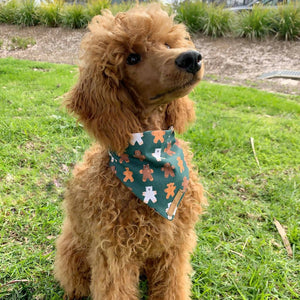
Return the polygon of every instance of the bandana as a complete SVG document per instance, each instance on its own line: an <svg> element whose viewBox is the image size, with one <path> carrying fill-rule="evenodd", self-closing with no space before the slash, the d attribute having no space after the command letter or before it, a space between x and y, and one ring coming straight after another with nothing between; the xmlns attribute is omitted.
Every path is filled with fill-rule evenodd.
<svg viewBox="0 0 300 300"><path fill-rule="evenodd" d="M179 141L175 139L174 129L169 130L151 131L132 134L132 138L129 146L122 155L118 155L114 152L109 152L111 158L110 162L110 166L112 170L121 181L142 201L166 219L173 220L178 206L183 197L188 186L189 176L189 171L185 161L183 152L179 144Z"/></svg>

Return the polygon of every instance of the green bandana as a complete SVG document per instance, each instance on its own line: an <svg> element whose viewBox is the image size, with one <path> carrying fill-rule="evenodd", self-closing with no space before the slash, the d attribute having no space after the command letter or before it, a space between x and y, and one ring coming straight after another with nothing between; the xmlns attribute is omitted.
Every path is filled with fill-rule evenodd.
<svg viewBox="0 0 300 300"><path fill-rule="evenodd" d="M111 169L116 175L137 197L162 216L169 220L173 220L178 206L183 197L188 186L189 176L189 171L185 161L183 152L179 145L179 141L175 139L174 130L151 131L147 131L142 133L133 133L129 146L120 157L114 152L109 153L111 158L110 165Z"/></svg>

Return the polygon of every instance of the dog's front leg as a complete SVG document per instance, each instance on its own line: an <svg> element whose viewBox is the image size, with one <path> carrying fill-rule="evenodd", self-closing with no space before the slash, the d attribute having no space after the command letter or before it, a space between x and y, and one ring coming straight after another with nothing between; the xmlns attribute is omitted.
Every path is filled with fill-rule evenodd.
<svg viewBox="0 0 300 300"><path fill-rule="evenodd" d="M181 249L177 249L171 250L167 253L163 254L160 258L152 259L147 262L146 270L146 274L148 279L149 285L149 300L186 300L190 299L190 290L191 286L189 274L190 274L192 269L190 263L190 253Z"/></svg>
<svg viewBox="0 0 300 300"><path fill-rule="evenodd" d="M92 254L93 258L92 267L91 290L93 300L139 300L139 294L138 285L139 283L139 267L134 260L130 261L121 257L116 257L112 252L107 255L102 253Z"/></svg>
<svg viewBox="0 0 300 300"><path fill-rule="evenodd" d="M65 292L66 299L80 299L81 297L90 296L89 284L90 286L90 268L87 260L88 250L84 245L86 244L81 242L73 231L73 227L68 219L65 222L62 233L57 242L57 253L55 263L55 275L56 279L60 281L61 286L64 288Z"/></svg>

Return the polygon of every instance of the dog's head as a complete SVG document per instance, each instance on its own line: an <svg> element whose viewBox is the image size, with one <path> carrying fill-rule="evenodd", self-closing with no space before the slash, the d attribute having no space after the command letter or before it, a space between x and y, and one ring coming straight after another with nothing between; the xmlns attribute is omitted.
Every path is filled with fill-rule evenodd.
<svg viewBox="0 0 300 300"><path fill-rule="evenodd" d="M127 12L118 14L114 17L109 11L104 11L102 15L94 17L89 27L90 32L86 35L81 45L82 53L79 80L66 99L66 105L70 112L75 112L88 131L94 135L96 139L109 148L119 152L125 149L130 139L131 133L154 129L165 129L173 125L176 131L183 131L185 124L193 119L194 112L189 99L185 97L200 80L203 75L203 67L200 54L196 50L190 38L183 25L174 24L173 19L157 5L151 5L146 7L135 8ZM155 123L151 129L151 122Z"/></svg>

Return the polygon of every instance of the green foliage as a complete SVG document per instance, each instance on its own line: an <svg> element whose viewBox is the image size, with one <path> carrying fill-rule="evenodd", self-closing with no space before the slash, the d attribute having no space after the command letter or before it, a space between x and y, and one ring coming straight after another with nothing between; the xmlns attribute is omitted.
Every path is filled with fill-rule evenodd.
<svg viewBox="0 0 300 300"><path fill-rule="evenodd" d="M261 39L266 37L270 35L272 31L272 18L274 14L274 10L261 5L255 5L252 11L246 11L242 12L238 15L236 19L235 30L237 36L241 37L245 37L251 39Z"/></svg>
<svg viewBox="0 0 300 300"><path fill-rule="evenodd" d="M74 3L75 4L69 5L65 5L63 11L62 10L61 21L63 26L73 28L73 29L84 28L87 26L89 19L89 15L88 17L87 11L83 5L79 5Z"/></svg>
<svg viewBox="0 0 300 300"><path fill-rule="evenodd" d="M15 24L17 24L16 23L18 16L19 6L19 2L16 0L15 0L8 1L10 2L0 4L0 23Z"/></svg>
<svg viewBox="0 0 300 300"><path fill-rule="evenodd" d="M109 8L110 2L110 0L89 0L87 4L87 13L90 19L94 16L101 14L101 12L104 8L105 9Z"/></svg>
<svg viewBox="0 0 300 300"><path fill-rule="evenodd" d="M207 14L205 17L204 22L203 33L206 35L214 37L218 37L227 35L231 30L231 22L233 17L233 13L227 10L225 10L223 6L217 6L212 4L207 6Z"/></svg>
<svg viewBox="0 0 300 300"><path fill-rule="evenodd" d="M288 5L280 5L277 10L274 19L273 18L274 24L274 31L276 34L278 38L286 40L295 40L300 37L300 5L296 5L295 3L291 3Z"/></svg>
<svg viewBox="0 0 300 300"><path fill-rule="evenodd" d="M186 25L190 32L201 32L209 36L215 37L224 36L230 32L231 28L231 21L233 17L233 13L227 10L225 10L223 6L219 6L212 4L207 5L207 4L198 0L196 1L185 1L179 4L176 8L177 13L176 20L182 22Z"/></svg>
<svg viewBox="0 0 300 300"><path fill-rule="evenodd" d="M182 136L189 142L194 154L194 161L197 166L209 199L209 207L197 226L198 242L192 260L194 271L193 275L192 298L212 300L219 299L300 299L299 271L300 267L300 225L299 221L300 175L300 143L300 97L267 93L248 88L219 85L202 82L191 95L196 105L197 122ZM63 299L63 292L53 278L53 262L55 254L55 240L60 231L63 217L61 207L64 190L74 164L82 159L83 153L91 143L81 126L60 107L62 97L74 83L76 70L74 66L6 59L0 59L0 176L0 267L0 299ZM293 257L288 257L284 246L273 222L275 218L284 226L293 250ZM260 166L256 163L249 140L250 136L254 138L255 149Z"/></svg>
<svg viewBox="0 0 300 300"><path fill-rule="evenodd" d="M51 27L56 27L60 25L61 23L61 12L64 4L63 1L59 0L55 0L55 1L47 3L42 3L40 8L39 11L40 20L40 24L45 25Z"/></svg>
<svg viewBox="0 0 300 300"><path fill-rule="evenodd" d="M23 0L20 5L18 11L17 15L16 16L17 18L14 23L22 26L34 26L38 24L39 23L39 19L37 5L35 4L35 0Z"/></svg>
<svg viewBox="0 0 300 300"><path fill-rule="evenodd" d="M176 20L185 24L190 32L194 33L199 32L209 36L216 37L230 35L249 38L251 39L262 38L272 35L279 39L292 40L297 40L300 36L300 4L294 3L287 5L282 5L277 8L259 5L254 6L252 11L246 11L239 13L234 13L226 9L222 6L213 4L207 4L199 0L192 1L184 1L172 7L168 6L162 7L169 13L174 9L177 13ZM52 27L61 26L72 28L85 28L92 17L101 13L102 9L110 9L114 15L121 11L126 11L135 5L134 1L121 2L120 4L111 4L111 0L88 0L86 5L76 4L67 4L61 0L57 0L49 2L44 2L39 6L36 5L34 0L12 0L0 5L0 23L16 24L24 26L30 26L41 24Z"/></svg>
<svg viewBox="0 0 300 300"><path fill-rule="evenodd" d="M21 49L27 49L29 45L35 45L36 43L35 39L34 39L30 37L14 37L11 39L11 43L9 45L10 50Z"/></svg>
<svg viewBox="0 0 300 300"><path fill-rule="evenodd" d="M195 1L185 1L180 3L176 8L177 14L175 19L179 22L181 22L185 24L191 33L192 32L203 32L205 24L205 20L207 16L207 5L203 2L199 0Z"/></svg>

